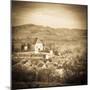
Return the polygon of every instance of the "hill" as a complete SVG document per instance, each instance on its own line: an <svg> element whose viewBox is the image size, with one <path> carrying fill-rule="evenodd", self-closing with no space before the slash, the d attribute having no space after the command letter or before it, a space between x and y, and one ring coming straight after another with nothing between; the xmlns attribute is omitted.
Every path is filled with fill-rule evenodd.
<svg viewBox="0 0 90 90"><path fill-rule="evenodd" d="M50 40L48 39L53 40L74 40L81 39L86 37L86 32L87 34L86 30L74 29L59 28L44 27L44 26L37 25L31 24L26 24L28 25L24 25L12 27L12 38L15 39L24 39L37 37L41 39L46 39Z"/></svg>

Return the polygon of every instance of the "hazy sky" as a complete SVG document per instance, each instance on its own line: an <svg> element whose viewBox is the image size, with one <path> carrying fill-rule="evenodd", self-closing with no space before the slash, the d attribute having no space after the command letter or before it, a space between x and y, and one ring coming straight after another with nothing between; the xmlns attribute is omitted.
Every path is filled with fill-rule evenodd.
<svg viewBox="0 0 90 90"><path fill-rule="evenodd" d="M34 24L39 25L48 26L56 28L71 28L86 29L87 25L86 26L87 22L87 7L82 5L81 6L79 5L70 5L58 4L42 3L29 2L19 1L13 1L12 4L12 25L14 26L26 24Z"/></svg>

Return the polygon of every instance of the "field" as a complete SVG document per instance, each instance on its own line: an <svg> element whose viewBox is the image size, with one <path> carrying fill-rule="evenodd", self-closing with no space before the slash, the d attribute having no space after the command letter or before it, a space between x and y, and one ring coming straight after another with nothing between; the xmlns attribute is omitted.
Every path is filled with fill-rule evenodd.
<svg viewBox="0 0 90 90"><path fill-rule="evenodd" d="M54 86L58 86L77 85L87 84L87 30L71 29L60 28L56 29L48 27L39 26L30 24L31 25L26 25L14 27L12 29L12 44L14 47L14 49L12 49L12 84L13 88L30 88ZM32 51L22 52L20 47L22 43L31 43L33 42L33 38L35 38L36 37L42 40L44 44L49 50L50 48L54 50L54 57L50 58L51 59L46 60L43 55L43 51L38 54L34 54L34 52Z"/></svg>

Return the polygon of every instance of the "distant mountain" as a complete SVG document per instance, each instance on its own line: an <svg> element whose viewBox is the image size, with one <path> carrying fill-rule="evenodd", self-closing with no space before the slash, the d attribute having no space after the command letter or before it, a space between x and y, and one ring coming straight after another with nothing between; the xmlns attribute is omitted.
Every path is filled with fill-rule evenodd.
<svg viewBox="0 0 90 90"><path fill-rule="evenodd" d="M23 25L12 27L12 38L15 39L21 39L32 38L37 37L42 39L46 39L47 41L47 39L52 40L74 40L82 38L85 38L87 33L86 30L74 29L59 28L54 29L56 28L54 28L41 26L41 25L27 24L25 25Z"/></svg>

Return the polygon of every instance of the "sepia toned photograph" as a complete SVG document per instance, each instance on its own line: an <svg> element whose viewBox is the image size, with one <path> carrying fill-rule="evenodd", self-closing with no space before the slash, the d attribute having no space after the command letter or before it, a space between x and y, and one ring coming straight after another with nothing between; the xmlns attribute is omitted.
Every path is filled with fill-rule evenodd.
<svg viewBox="0 0 90 90"><path fill-rule="evenodd" d="M11 65L11 72L12 76L11 80L12 84L12 89L23 89L34 88L55 87L68 86L83 85L87 85L87 63L88 65L87 56L87 34L88 30L87 21L87 5L77 5L71 4L51 3L42 2L22 1L12 1L11 14L11 26L12 24L11 31L12 36L11 43L12 41Z"/></svg>

